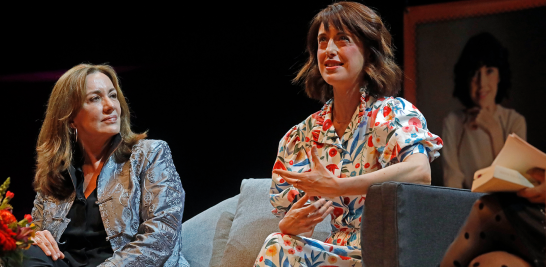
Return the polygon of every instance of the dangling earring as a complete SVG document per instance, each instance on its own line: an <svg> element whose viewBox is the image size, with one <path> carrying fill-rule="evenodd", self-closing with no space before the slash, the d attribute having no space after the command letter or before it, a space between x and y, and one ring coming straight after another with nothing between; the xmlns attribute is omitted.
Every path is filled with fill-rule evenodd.
<svg viewBox="0 0 546 267"><path fill-rule="evenodd" d="M72 122L70 125L70 128L74 129L74 132L73 132L75 136L74 137L76 144L77 142L77 135L78 137L77 129Z"/></svg>
<svg viewBox="0 0 546 267"><path fill-rule="evenodd" d="M360 88L360 92L361 94L364 93L368 93L367 90L367 85L365 85Z"/></svg>

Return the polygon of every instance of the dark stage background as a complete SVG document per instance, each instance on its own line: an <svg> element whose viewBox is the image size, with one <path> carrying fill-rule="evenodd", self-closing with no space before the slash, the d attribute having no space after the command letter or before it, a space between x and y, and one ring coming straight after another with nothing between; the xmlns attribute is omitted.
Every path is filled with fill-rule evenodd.
<svg viewBox="0 0 546 267"><path fill-rule="evenodd" d="M10 176L13 182L9 189L15 193L14 212L18 218L31 211L34 194L32 186L35 158L35 145L46 107L47 100L55 81L63 72L80 63L107 63L118 69L122 87L132 110L134 130L138 132L149 130L149 138L166 140L172 149L173 157L186 192L185 220L227 198L238 194L241 180L247 178L270 178L278 143L288 129L321 108L322 104L307 98L301 87L290 84L294 74L305 58L305 39L309 22L316 13L333 1L284 1L266 2L244 1L227 1L220 4L209 2L190 3L179 6L131 7L89 6L68 12L39 10L20 13L3 10L0 48L0 87L2 94L2 152L0 156L0 181ZM403 13L406 6L436 3L448 1L371 0L362 2L377 9L391 29L397 51L398 62L402 66L403 30Z"/></svg>

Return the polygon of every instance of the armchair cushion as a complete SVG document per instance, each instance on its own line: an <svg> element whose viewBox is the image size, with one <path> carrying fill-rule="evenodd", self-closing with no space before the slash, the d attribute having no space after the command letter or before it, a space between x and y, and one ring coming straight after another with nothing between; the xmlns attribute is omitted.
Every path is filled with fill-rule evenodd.
<svg viewBox="0 0 546 267"><path fill-rule="evenodd" d="M267 236L272 233L279 232L278 225L280 219L276 217L271 213L272 207L269 200L269 190L271 183L271 179L244 179L241 186L241 191L234 220L233 221L221 266L253 266L255 260ZM324 240L330 235L330 227L327 219L316 226L313 238Z"/></svg>
<svg viewBox="0 0 546 267"><path fill-rule="evenodd" d="M364 266L435 266L439 264L445 252L466 219L474 202L483 194L473 193L468 190L394 182L388 182L380 184L372 185L368 191L364 212L362 230L362 250Z"/></svg>
<svg viewBox="0 0 546 267"><path fill-rule="evenodd" d="M227 237L223 237L228 233L231 226L231 221L229 221L229 214L234 215L239 195L227 199L199 214L193 217L184 223L182 227L182 247L183 255L192 267L209 267L212 258L216 258L215 254L219 253L223 254L223 250L225 246L222 242L222 237L225 243Z"/></svg>

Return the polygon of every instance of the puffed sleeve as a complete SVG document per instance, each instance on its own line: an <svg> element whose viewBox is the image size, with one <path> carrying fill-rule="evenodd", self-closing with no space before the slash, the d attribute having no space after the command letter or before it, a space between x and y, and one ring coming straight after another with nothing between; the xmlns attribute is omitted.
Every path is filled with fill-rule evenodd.
<svg viewBox="0 0 546 267"><path fill-rule="evenodd" d="M279 169L301 173L310 170L310 165L306 151L310 146L309 137L307 136L310 132L312 118L310 117L305 121L289 130L279 143L278 154L273 169ZM300 190L295 188L278 175L273 174L272 178L272 182L270 190L270 201L274 208L271 212L276 216L282 218L291 207L304 193Z"/></svg>
<svg viewBox="0 0 546 267"><path fill-rule="evenodd" d="M157 141L157 145L143 158L145 167L140 175L142 196L140 213L141 223L133 240L120 249L115 251L110 259L98 266L162 266L171 255L178 241L181 226L185 195L180 179L173 162L170 149L165 141Z"/></svg>
<svg viewBox="0 0 546 267"><path fill-rule="evenodd" d="M427 155L430 162L439 156L439 151L444 143L440 137L429 132L425 118L422 114L416 107L406 100L402 98L388 98L380 103L373 113L371 122L372 132L368 138L368 146L374 146L379 154L378 160L383 168L402 161L408 156L418 152Z"/></svg>
<svg viewBox="0 0 546 267"><path fill-rule="evenodd" d="M463 115L458 115L454 112L450 112L444 120L442 133L445 143L442 154L443 178L445 187L463 188L463 184L465 180L465 176L460 167L458 156L458 146L462 135L463 123Z"/></svg>

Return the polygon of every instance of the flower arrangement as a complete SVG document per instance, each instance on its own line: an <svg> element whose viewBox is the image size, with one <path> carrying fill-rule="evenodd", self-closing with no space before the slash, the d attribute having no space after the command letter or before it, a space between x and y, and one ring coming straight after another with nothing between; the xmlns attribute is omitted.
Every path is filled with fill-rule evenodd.
<svg viewBox="0 0 546 267"><path fill-rule="evenodd" d="M23 250L28 249L33 242L31 238L35 236L35 230L36 226L32 223L32 219L31 215L25 215L23 219L18 222L12 212L13 207L8 203L14 197L14 193L7 191L10 184L10 178L7 178L5 182L0 187L0 260L0 266L12 263L19 265L23 262Z"/></svg>

